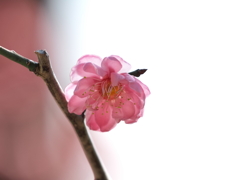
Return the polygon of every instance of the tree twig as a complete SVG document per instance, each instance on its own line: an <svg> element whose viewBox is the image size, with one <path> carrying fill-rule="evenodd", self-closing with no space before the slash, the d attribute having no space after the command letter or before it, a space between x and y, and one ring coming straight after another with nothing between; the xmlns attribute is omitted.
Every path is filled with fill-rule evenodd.
<svg viewBox="0 0 240 180"><path fill-rule="evenodd" d="M29 69L30 71L35 72L38 67L38 63L28 59L18 54L14 51L13 50L9 50L1 46L0 47L0 54L11 60L20 64Z"/></svg>
<svg viewBox="0 0 240 180"><path fill-rule="evenodd" d="M38 58L39 63L35 62L24 57L18 54L14 51L9 50L0 46L0 54L6 57L11 60L20 64L27 68L43 79L48 87L48 88L60 107L67 117L73 126L78 136L83 149L86 156L93 172L95 180L108 180L107 175L95 150L88 133L86 127L84 123L84 117L80 115L73 114L68 112L67 106L67 102L65 98L61 88L52 70L48 55L46 51L42 50L38 50L35 52Z"/></svg>
<svg viewBox="0 0 240 180"><path fill-rule="evenodd" d="M127 73L134 76L137 77L138 77L145 73L147 70L148 69L137 69L137 70Z"/></svg>

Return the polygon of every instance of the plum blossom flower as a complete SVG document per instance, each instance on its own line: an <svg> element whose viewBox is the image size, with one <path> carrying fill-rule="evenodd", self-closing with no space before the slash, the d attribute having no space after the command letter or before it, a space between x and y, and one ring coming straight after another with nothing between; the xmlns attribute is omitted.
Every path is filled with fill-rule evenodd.
<svg viewBox="0 0 240 180"><path fill-rule="evenodd" d="M86 110L85 114L87 126L92 130L101 131L103 132L111 130L115 125L121 121L124 121L128 124L136 122L142 116L145 103L145 99L150 93L148 87L135 77L127 73L131 68L130 64L123 60L121 57L113 55L105 58L103 60L99 57L94 55L85 55L78 60L76 65L72 68L70 76L71 78L71 83L65 88L65 96L68 102L68 109L70 113L74 113L80 115Z"/></svg>

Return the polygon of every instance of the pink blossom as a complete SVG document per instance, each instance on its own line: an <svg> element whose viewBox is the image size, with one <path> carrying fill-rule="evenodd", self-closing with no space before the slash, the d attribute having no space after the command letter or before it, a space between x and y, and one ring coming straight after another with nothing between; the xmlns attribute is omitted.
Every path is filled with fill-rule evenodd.
<svg viewBox="0 0 240 180"><path fill-rule="evenodd" d="M68 102L68 109L70 113L74 113L80 115L86 110L85 117L86 115L86 125L92 130L102 131L102 132L111 130L114 126L122 120L123 121L128 124L136 122L143 114L143 110L145 103L145 99L150 93L148 87L135 77L126 73L131 69L131 65L118 56L113 55L105 58L103 60L99 57L94 55L85 55L78 60L76 65L72 68L70 76L71 78L71 83L65 88L65 96Z"/></svg>

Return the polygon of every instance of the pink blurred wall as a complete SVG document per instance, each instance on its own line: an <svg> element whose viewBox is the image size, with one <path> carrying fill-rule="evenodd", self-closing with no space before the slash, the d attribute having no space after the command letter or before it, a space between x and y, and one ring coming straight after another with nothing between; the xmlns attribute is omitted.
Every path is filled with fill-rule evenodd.
<svg viewBox="0 0 240 180"><path fill-rule="evenodd" d="M43 81L25 68L1 56L0 57L0 85L1 83L0 93L0 180L47 180L45 179L60 180L93 179L92 173L81 148L78 140L71 126L68 122L51 97ZM43 48L39 38L43 35L39 33L39 26L38 22L47 22L47 18L43 13L44 3L34 0L0 0L0 45L9 49L14 50L18 53L36 61L35 50Z"/></svg>

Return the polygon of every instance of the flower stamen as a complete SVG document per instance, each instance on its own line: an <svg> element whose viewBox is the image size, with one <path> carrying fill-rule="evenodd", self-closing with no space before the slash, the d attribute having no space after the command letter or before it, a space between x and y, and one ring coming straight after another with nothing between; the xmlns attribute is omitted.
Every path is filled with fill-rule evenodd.
<svg viewBox="0 0 240 180"><path fill-rule="evenodd" d="M109 100L116 99L121 93L123 89L123 86L120 84L116 86L112 86L110 80L107 80L101 83L101 88L100 86L99 91L100 95L104 98L103 99Z"/></svg>

